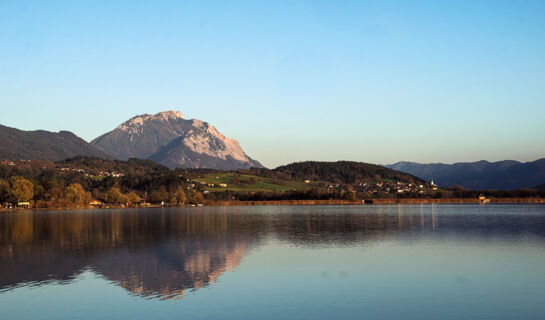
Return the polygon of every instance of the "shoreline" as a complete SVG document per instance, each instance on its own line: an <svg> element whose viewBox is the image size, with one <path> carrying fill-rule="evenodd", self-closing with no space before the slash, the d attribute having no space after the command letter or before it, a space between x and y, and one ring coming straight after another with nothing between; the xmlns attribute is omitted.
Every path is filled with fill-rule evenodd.
<svg viewBox="0 0 545 320"><path fill-rule="evenodd" d="M275 205L381 205L404 204L486 204L477 199L454 198L452 199L371 199L367 200L363 203L364 200L353 201L343 200L284 200L250 201L219 201L210 203L210 206L252 206ZM491 198L487 204L545 204L545 198Z"/></svg>
<svg viewBox="0 0 545 320"><path fill-rule="evenodd" d="M372 205L388 205L401 204L405 205L428 204L526 204L545 204L545 198L490 198L490 202L484 203L478 199L452 198L454 199L370 199L354 201L344 200L275 200L253 201L211 201L205 205L214 207L231 206L285 206L308 205L363 205L367 206ZM172 208L176 207L180 208L197 207L192 205L180 206L171 206L150 205L146 206L129 207L121 206L83 207L63 207L41 208L16 208L10 209L0 208L0 212L58 210L80 210L103 209L130 209L153 208Z"/></svg>

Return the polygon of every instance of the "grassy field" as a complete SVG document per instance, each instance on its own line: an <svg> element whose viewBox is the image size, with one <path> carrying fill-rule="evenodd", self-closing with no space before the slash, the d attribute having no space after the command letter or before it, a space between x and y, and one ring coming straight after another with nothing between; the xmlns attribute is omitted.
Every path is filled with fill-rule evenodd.
<svg viewBox="0 0 545 320"><path fill-rule="evenodd" d="M243 174L237 174L238 184L235 180L235 173L212 173L210 174L206 174L198 178L194 179L194 183L206 182L205 190L212 192L225 191L244 191L249 192L272 191L306 190L307 190L313 187L318 187L318 183L314 182L306 183L302 181L272 180L272 179L258 176ZM220 184L226 184L228 187L220 187ZM212 184L215 186L208 186L208 184Z"/></svg>

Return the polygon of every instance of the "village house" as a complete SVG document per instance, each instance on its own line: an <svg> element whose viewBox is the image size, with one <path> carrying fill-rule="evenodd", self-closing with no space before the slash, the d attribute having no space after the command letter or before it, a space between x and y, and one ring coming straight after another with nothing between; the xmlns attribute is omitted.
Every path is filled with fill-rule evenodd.
<svg viewBox="0 0 545 320"><path fill-rule="evenodd" d="M18 208L30 208L30 202L23 201L25 202L18 202L17 205Z"/></svg>
<svg viewBox="0 0 545 320"><path fill-rule="evenodd" d="M90 202L89 205L89 206L94 207L98 207L98 208L102 207L103 203L101 201L97 200L94 200Z"/></svg>

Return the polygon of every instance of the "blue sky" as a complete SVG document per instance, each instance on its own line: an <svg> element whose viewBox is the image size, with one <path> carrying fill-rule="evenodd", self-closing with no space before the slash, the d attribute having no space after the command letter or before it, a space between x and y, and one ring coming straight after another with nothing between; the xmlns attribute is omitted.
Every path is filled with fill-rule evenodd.
<svg viewBox="0 0 545 320"><path fill-rule="evenodd" d="M89 141L135 115L177 109L188 118L197 118L212 123L223 133L238 140L248 154L269 167L301 160L352 160L376 163L389 163L398 161L445 162L512 159L526 161L545 157L545 1L198 1L192 2L170 1L0 1L0 124L24 129L69 130Z"/></svg>

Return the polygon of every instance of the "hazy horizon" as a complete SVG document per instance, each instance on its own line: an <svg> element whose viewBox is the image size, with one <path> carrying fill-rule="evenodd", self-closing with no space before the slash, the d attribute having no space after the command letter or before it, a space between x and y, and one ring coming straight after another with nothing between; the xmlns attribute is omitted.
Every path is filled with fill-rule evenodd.
<svg viewBox="0 0 545 320"><path fill-rule="evenodd" d="M509 1L438 3L416 1L408 3L307 1L262 3L244 2L183 3L164 1L150 3L118 2L4 2L0 4L0 103L2 113L0 124L24 130L68 130L89 141L136 115L171 110L180 110L186 118L197 118L213 125L222 133L239 141L245 152L268 167L304 160L348 160L384 164L406 161L433 163L514 160L526 162L545 157L543 138L545 134L545 3L541 1L514 3Z"/></svg>

